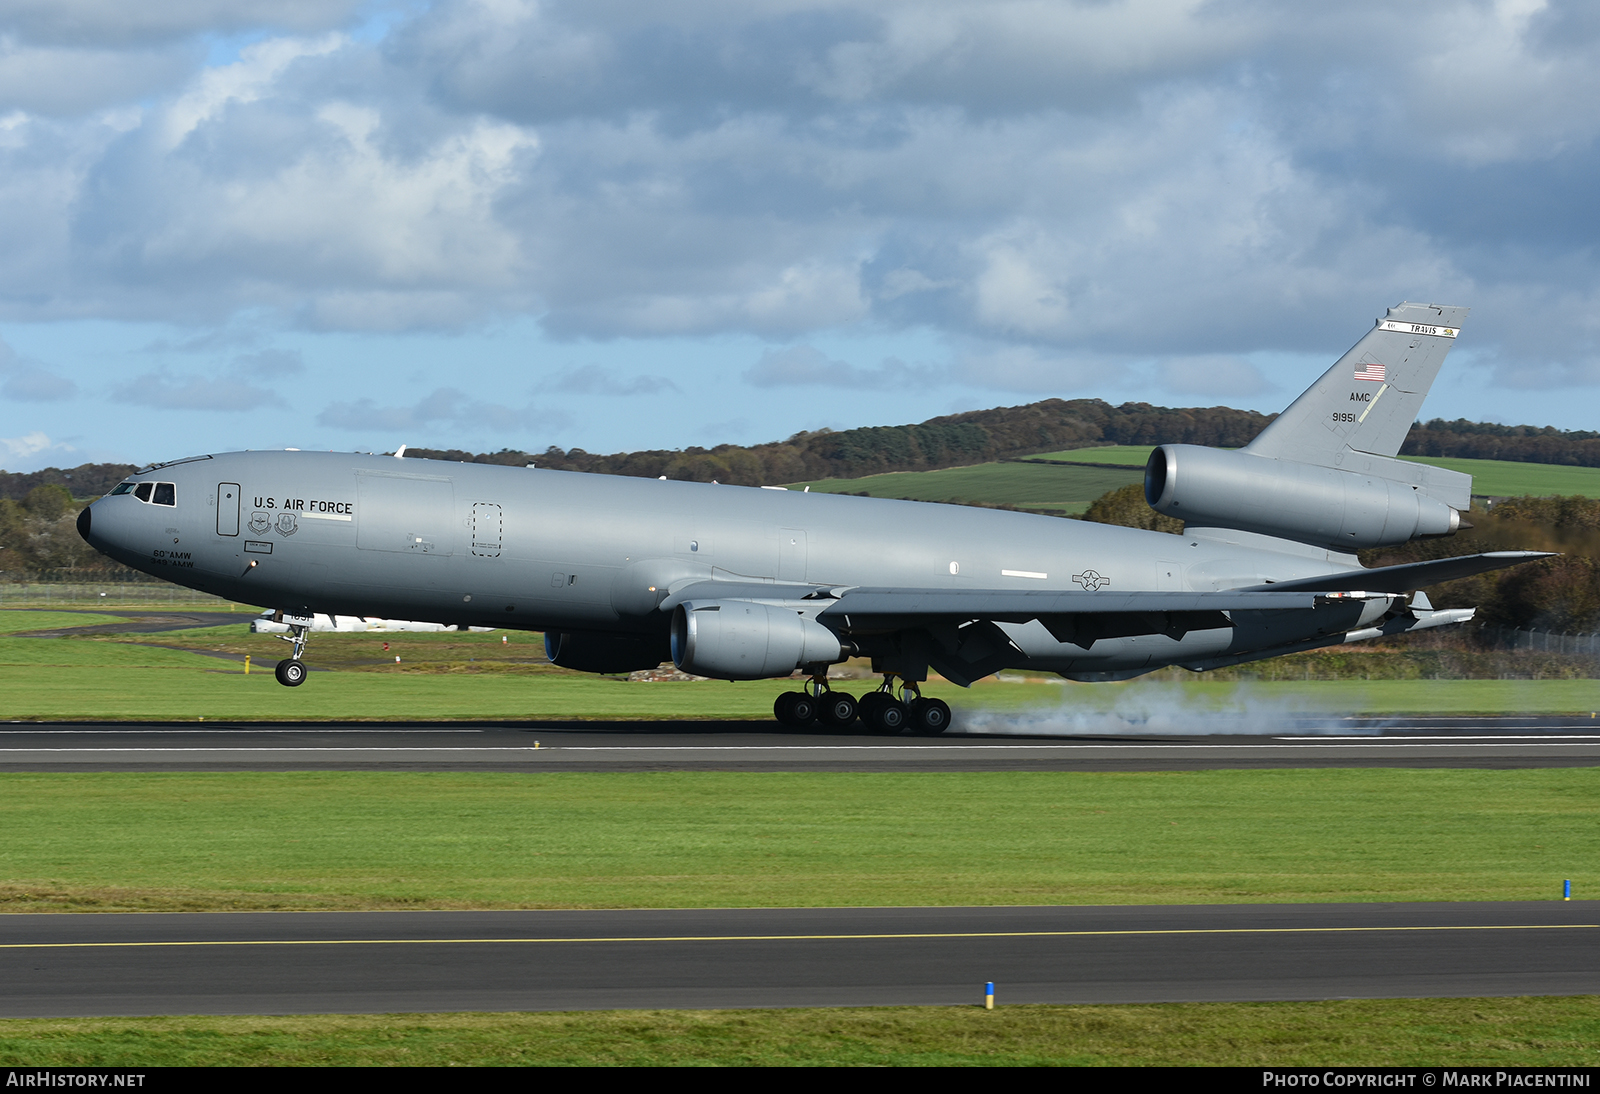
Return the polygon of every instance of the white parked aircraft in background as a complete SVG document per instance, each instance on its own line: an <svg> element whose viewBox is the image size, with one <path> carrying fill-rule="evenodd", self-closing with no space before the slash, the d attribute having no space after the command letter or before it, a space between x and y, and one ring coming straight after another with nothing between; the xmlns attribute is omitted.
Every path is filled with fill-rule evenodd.
<svg viewBox="0 0 1600 1094"><path fill-rule="evenodd" d="M290 634L297 625L311 632L364 633L415 632L432 633L461 630L485 633L494 629L486 627L464 627L439 623L344 615L332 616L320 613L313 613L310 624L282 622L282 612L268 610L252 621L250 627L251 633Z"/></svg>

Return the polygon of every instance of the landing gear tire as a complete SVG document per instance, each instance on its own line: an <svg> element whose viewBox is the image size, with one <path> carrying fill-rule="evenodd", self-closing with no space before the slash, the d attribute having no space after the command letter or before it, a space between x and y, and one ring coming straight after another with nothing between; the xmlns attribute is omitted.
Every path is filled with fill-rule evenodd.
<svg viewBox="0 0 1600 1094"><path fill-rule="evenodd" d="M307 669L303 662L297 659L291 658L280 661L275 668L274 673L276 679L282 685L290 687L297 687L305 681L307 673Z"/></svg>
<svg viewBox="0 0 1600 1094"><path fill-rule="evenodd" d="M918 698L910 706L908 720L914 734L921 736L936 736L943 733L949 727L951 720L951 711L946 703L938 699Z"/></svg>
<svg viewBox="0 0 1600 1094"><path fill-rule="evenodd" d="M821 720L829 726L840 729L847 728L855 722L858 714L858 703L853 697L844 693L827 692L822 696L820 714Z"/></svg>
<svg viewBox="0 0 1600 1094"><path fill-rule="evenodd" d="M873 712L879 703L887 698L882 692L869 692L858 701L857 713L863 727L870 729L872 725Z"/></svg>
<svg viewBox="0 0 1600 1094"><path fill-rule="evenodd" d="M774 703L774 714L779 723L788 726L798 728L810 725L816 721L818 714L818 704L814 698L803 692L788 692L780 695Z"/></svg>
<svg viewBox="0 0 1600 1094"><path fill-rule="evenodd" d="M872 730L887 735L897 734L906 726L908 711L904 704L890 696L880 693L874 693L875 699L864 719Z"/></svg>

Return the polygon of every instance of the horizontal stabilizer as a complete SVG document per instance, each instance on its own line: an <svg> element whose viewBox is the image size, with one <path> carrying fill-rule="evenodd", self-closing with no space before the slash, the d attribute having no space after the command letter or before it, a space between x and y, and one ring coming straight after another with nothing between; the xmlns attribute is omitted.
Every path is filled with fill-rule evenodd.
<svg viewBox="0 0 1600 1094"><path fill-rule="evenodd" d="M1360 590L1375 592L1406 592L1453 580L1552 556L1550 552L1519 551L1515 552L1495 552L1377 568L1348 571L1248 587L1249 592L1305 590L1326 592Z"/></svg>

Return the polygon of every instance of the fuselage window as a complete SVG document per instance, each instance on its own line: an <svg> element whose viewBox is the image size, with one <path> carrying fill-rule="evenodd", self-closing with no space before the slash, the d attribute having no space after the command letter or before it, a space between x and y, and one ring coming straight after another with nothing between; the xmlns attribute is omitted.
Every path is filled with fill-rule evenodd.
<svg viewBox="0 0 1600 1094"><path fill-rule="evenodd" d="M110 493L112 496L132 493L137 485L131 481L126 481L117 485Z"/></svg>
<svg viewBox="0 0 1600 1094"><path fill-rule="evenodd" d="M134 492L136 497L143 502L149 502L154 484L149 482L139 483Z"/></svg>
<svg viewBox="0 0 1600 1094"><path fill-rule="evenodd" d="M152 502L158 505L175 506L175 484L166 482L156 483Z"/></svg>

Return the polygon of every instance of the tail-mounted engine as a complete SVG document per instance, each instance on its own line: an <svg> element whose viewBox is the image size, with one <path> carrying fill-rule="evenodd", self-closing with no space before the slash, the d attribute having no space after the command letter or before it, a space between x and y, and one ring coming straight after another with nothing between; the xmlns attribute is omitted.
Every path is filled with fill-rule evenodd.
<svg viewBox="0 0 1600 1094"><path fill-rule="evenodd" d="M1145 497L1153 509L1186 522L1188 526L1238 529L1344 551L1403 543L1416 537L1451 535L1461 524L1458 510L1430 494L1427 480L1453 474L1389 459L1351 454L1354 459L1418 481L1400 481L1369 472L1310 464L1249 453L1178 444L1162 446L1151 453L1145 472ZM1451 484L1451 495L1465 493Z"/></svg>

